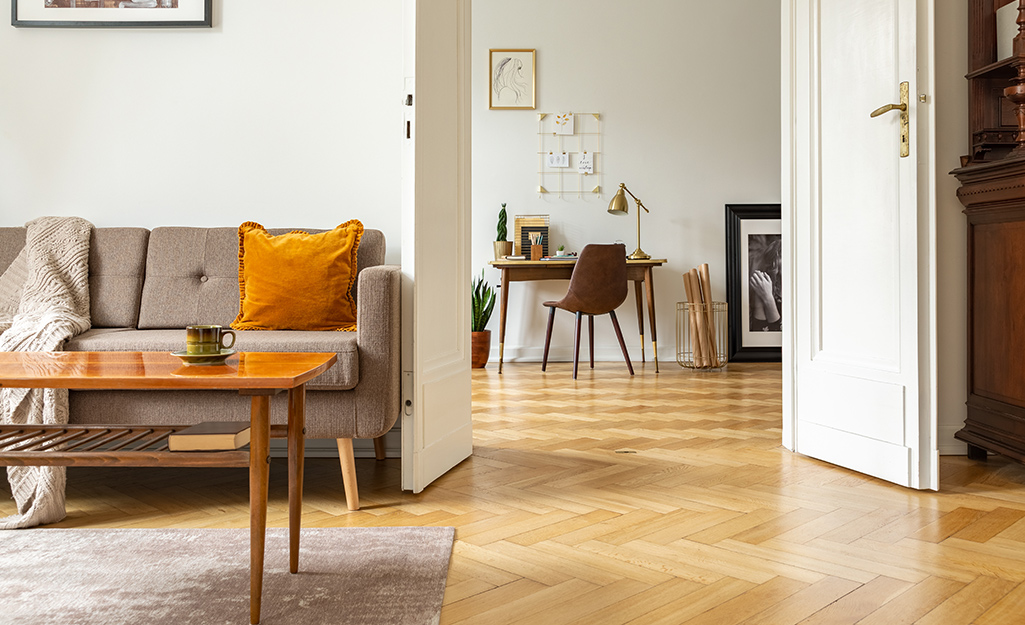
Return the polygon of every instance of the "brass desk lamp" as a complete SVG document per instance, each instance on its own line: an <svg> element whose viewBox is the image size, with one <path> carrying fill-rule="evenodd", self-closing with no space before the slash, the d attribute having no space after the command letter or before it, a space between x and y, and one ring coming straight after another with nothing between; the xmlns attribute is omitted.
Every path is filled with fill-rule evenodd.
<svg viewBox="0 0 1025 625"><path fill-rule="evenodd" d="M628 203L625 195L628 194L635 200L637 206L636 210L637 216L637 249L626 257L633 260L647 260L652 257L643 251L640 246L640 224L641 208L646 212L650 212L636 196L625 187L625 183L620 183L619 189L610 202L608 209L608 213L613 214L628 214Z"/></svg>

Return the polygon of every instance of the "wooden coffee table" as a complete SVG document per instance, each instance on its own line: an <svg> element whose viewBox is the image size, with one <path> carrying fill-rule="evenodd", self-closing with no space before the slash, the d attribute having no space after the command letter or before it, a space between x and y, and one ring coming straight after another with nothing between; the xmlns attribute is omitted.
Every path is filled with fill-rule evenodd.
<svg viewBox="0 0 1025 625"><path fill-rule="evenodd" d="M302 495L305 412L305 384L331 367L338 359L334 353L241 353L230 357L224 366L184 366L179 359L165 352L0 352L0 387L138 390L233 390L251 398L251 439L249 450L210 452L168 452L166 436L187 426L9 426L0 426L0 465L83 466L138 466L249 467L250 479L251 549L251 624L260 620L269 472L269 437L288 436L290 572L297 573ZM269 425L270 397L282 391L288 392L288 418L286 427ZM197 416L196 422L214 420Z"/></svg>

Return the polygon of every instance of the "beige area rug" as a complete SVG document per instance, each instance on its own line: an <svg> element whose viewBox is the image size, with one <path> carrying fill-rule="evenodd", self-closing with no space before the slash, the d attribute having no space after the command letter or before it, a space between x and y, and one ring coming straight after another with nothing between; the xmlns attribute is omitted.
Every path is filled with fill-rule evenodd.
<svg viewBox="0 0 1025 625"><path fill-rule="evenodd" d="M220 624L249 624L249 529L31 529L0 532L0 622L10 625ZM454 535L451 527L303 528L298 575L288 573L287 529L268 528L261 624L330 624L403 625L438 624Z"/></svg>

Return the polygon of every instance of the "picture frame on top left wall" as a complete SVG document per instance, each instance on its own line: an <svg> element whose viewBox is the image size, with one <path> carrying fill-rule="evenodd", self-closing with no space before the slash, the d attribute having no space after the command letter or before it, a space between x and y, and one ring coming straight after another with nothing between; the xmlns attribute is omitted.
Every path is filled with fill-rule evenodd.
<svg viewBox="0 0 1025 625"><path fill-rule="evenodd" d="M11 0L12 14L12 25L16 27L75 28L203 28L212 26L212 0Z"/></svg>
<svg viewBox="0 0 1025 625"><path fill-rule="evenodd" d="M489 92L489 110L531 110L536 108L536 49L489 49L489 74L488 78Z"/></svg>

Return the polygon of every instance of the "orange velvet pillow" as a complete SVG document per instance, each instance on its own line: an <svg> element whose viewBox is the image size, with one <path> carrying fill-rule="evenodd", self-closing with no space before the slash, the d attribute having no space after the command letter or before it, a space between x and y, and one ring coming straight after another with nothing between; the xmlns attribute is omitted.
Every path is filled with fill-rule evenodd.
<svg viewBox="0 0 1025 625"><path fill-rule="evenodd" d="M357 220L351 220L330 231L317 234L296 231L272 237L261 224L253 222L243 223L239 228L239 273L240 311L231 328L238 330L329 330L352 331L356 330L356 307L350 291L357 273L357 253L364 226Z"/></svg>

